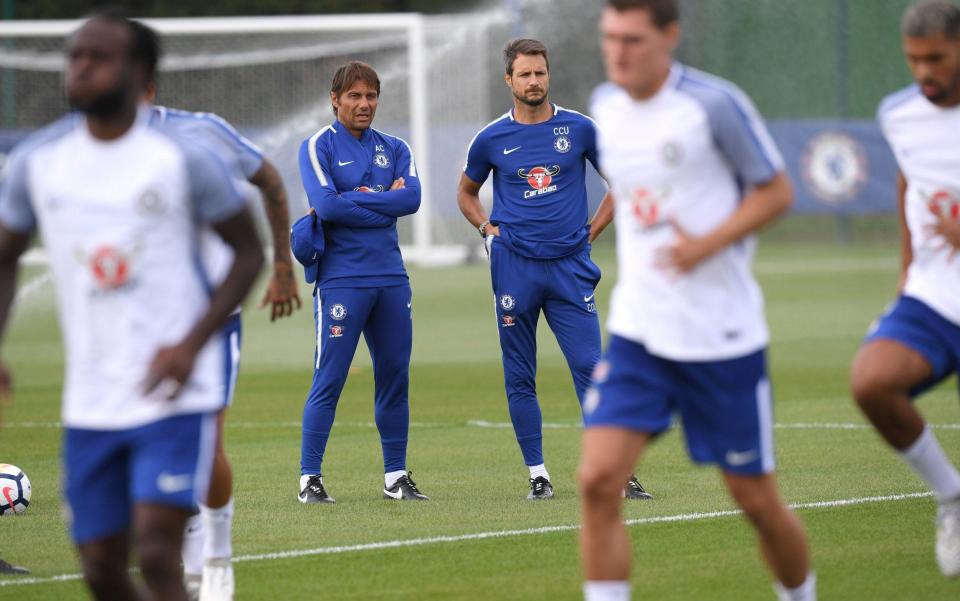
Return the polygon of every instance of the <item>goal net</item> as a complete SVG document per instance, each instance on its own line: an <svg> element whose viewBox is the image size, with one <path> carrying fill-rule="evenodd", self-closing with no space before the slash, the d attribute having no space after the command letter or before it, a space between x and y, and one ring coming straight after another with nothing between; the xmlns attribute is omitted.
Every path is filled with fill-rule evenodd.
<svg viewBox="0 0 960 601"><path fill-rule="evenodd" d="M489 120L489 57L499 49L486 47L489 31L504 20L497 12L484 15L427 17L412 14L156 19L144 21L161 33L164 49L158 82L158 103L177 108L218 113L264 149L265 155L281 170L289 195L292 219L306 211L307 203L300 181L297 157L300 142L334 119L329 102L330 81L337 66L349 60L363 60L378 70L383 87L374 127L409 141L422 176L423 198L419 214L399 222L401 246L406 258L420 264L433 265L465 261L478 240L457 210L455 191L470 138ZM15 21L0 24L0 152L7 152L30 132L60 117L68 108L62 94L65 37L78 26L78 21Z"/></svg>

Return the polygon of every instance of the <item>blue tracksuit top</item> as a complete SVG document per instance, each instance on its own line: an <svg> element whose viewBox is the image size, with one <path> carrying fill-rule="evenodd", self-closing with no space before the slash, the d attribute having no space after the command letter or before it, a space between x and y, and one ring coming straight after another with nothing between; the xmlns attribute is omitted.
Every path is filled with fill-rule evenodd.
<svg viewBox="0 0 960 601"><path fill-rule="evenodd" d="M500 226L500 240L514 252L531 259L552 259L571 255L586 247L589 235L585 164L587 160L597 169L597 147L595 123L585 115L554 105L554 115L544 123L522 124L515 121L512 110L486 126L471 140L464 172L474 182L482 184L493 170L493 206L489 221Z"/></svg>
<svg viewBox="0 0 960 601"><path fill-rule="evenodd" d="M320 260L317 284L319 288L376 287L407 284L408 280L400 252L396 224L397 218L415 213L420 207L420 185L410 146L403 140L368 127L358 139L338 120L317 132L302 143L299 153L299 164L302 181L311 206L322 220L326 247ZM390 191L391 183L401 177L405 179L405 189Z"/></svg>

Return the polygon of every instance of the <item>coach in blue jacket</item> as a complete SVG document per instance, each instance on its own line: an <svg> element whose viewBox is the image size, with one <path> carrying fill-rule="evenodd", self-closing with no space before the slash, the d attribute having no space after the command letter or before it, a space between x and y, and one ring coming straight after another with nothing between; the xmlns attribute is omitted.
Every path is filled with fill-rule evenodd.
<svg viewBox="0 0 960 601"><path fill-rule="evenodd" d="M372 129L380 92L379 76L368 64L351 62L339 68L333 79L330 96L336 120L304 141L298 154L301 176L310 204L322 222L326 248L318 263L315 314L317 343L313 383L304 408L299 496L301 503L333 503L321 480L321 465L340 394L362 332L373 360L375 382L375 419L381 438L385 475L384 498L425 500L405 470L409 419L408 376L412 342L411 308L413 299L398 244L397 218L417 212L420 204L420 186L411 151L405 140Z"/></svg>

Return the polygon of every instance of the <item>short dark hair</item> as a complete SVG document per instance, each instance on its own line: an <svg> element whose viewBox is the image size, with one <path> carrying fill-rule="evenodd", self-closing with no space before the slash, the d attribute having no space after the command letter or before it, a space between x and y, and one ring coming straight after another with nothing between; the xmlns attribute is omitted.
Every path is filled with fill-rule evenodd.
<svg viewBox="0 0 960 601"><path fill-rule="evenodd" d="M356 82L361 81L376 89L377 95L379 96L381 88L380 80L375 70L369 65L363 62L357 61L351 61L338 68L334 75L331 85L331 92L338 98L345 91L350 89ZM337 111L335 105L333 109L335 115Z"/></svg>
<svg viewBox="0 0 960 601"><path fill-rule="evenodd" d="M505 47L503 53L505 73L511 75L513 74L513 65L518 55L541 55L544 59L549 72L549 61L546 46L541 42L534 39L523 38L511 40Z"/></svg>
<svg viewBox="0 0 960 601"><path fill-rule="evenodd" d="M157 68L162 52L160 40L156 31L139 21L132 18L131 14L128 10L118 7L107 7L97 9L87 15L89 20L96 19L102 19L127 26L131 34L130 53L130 58L144 67L149 82L156 79Z"/></svg>
<svg viewBox="0 0 960 601"><path fill-rule="evenodd" d="M955 40L960 38L960 7L947 0L928 0L911 5L905 12L901 22L901 34L905 37L928 37L943 34L946 38Z"/></svg>
<svg viewBox="0 0 960 601"><path fill-rule="evenodd" d="M679 21L679 0L607 0L607 6L619 12L631 10L645 10L649 12L653 22L658 28L663 29L669 25Z"/></svg>

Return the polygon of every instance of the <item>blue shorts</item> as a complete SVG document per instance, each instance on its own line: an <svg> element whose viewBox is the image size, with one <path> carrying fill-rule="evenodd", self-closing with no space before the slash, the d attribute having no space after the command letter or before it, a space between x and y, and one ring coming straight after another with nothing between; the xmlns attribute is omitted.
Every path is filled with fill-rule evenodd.
<svg viewBox="0 0 960 601"><path fill-rule="evenodd" d="M920 300L907 296L901 296L892 305L872 326L864 342L870 342L880 339L886 339L898 342L912 349L925 358L932 368L933 374L931 378L915 387L910 393L915 396L936 385L957 371L960 366L960 327L946 319Z"/></svg>
<svg viewBox="0 0 960 601"><path fill-rule="evenodd" d="M239 371L241 343L242 339L242 327L241 314L237 313L230 316L226 325L222 328L221 333L225 347L224 355L225 359L226 388L224 402L224 407L229 407L232 403Z"/></svg>
<svg viewBox="0 0 960 601"><path fill-rule="evenodd" d="M134 504L155 503L193 511L208 491L216 434L216 418L213 412L175 416L132 429L111 431L66 428L64 438L65 495L70 514L71 530L74 541L79 544L102 539L129 529Z"/></svg>
<svg viewBox="0 0 960 601"><path fill-rule="evenodd" d="M685 362L668 360L649 354L644 345L613 335L604 358L595 370L593 387L584 402L584 423L587 428L600 426L623 428L657 435L670 429L673 413L679 413L682 420L689 454L695 462L717 464L725 471L737 474L753 475L771 473L775 466L772 427L772 394L766 371L765 351L761 350L746 356L728 360L704 362Z"/></svg>

